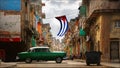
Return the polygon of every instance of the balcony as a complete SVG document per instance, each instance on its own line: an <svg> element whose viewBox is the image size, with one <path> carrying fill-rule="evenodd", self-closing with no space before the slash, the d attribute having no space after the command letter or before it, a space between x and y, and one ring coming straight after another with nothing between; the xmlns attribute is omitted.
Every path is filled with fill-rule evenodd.
<svg viewBox="0 0 120 68"><path fill-rule="evenodd" d="M98 10L109 9L107 10L114 9L120 9L119 5L120 7L120 1L118 0L110 1L112 0L92 0L89 2L88 15L89 17L93 12L93 11Z"/></svg>

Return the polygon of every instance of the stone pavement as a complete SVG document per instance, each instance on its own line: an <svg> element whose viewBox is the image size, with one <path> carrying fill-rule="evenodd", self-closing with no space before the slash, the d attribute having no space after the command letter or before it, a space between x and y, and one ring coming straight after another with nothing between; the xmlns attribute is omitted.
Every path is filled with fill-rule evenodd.
<svg viewBox="0 0 120 68"><path fill-rule="evenodd" d="M16 68L17 63L13 62L1 62L0 64L0 68Z"/></svg>
<svg viewBox="0 0 120 68"><path fill-rule="evenodd" d="M72 65L76 66L76 68L78 67L76 65L84 66L83 67L86 66L86 67L91 67L86 65L86 63L85 60L75 59L72 61L72 60L65 60L62 65L64 66L64 65L67 65L65 64L67 62L68 65L69 65L68 67L71 67ZM1 64L0 64L0 68L16 68L17 65L17 62L1 62ZM101 64L104 67L106 66L107 68L120 68L120 63L108 63L108 62L101 62ZM49 65L52 65L52 64L49 64ZM96 67L96 66L93 66L93 67ZM100 66L98 66L99 68ZM55 63L53 64L54 65ZM48 62L48 63L50 63ZM44 63L43 64L44 65ZM37 62L36 62L37 63ZM26 63L25 63L26 64ZM34 63L33 63L34 64ZM32 65L32 64L31 64ZM92 65L91 66L92 66ZM81 67L80 67L81 68Z"/></svg>
<svg viewBox="0 0 120 68"><path fill-rule="evenodd" d="M18 62L17 65L18 68L30 68L28 67L33 68L109 68L107 66L99 65L101 66L93 65L87 66L86 63L82 62L78 62L70 60L64 60L62 63L58 64L54 61L50 61L44 62L45 61L38 62L34 61L30 64L26 64L25 62Z"/></svg>
<svg viewBox="0 0 120 68"><path fill-rule="evenodd" d="M120 63L111 63L105 62L101 62L102 65L115 68L120 68Z"/></svg>
<svg viewBox="0 0 120 68"><path fill-rule="evenodd" d="M106 66L112 68L120 68L120 63L110 62L101 62L101 65ZM86 61L84 60L76 59L72 61L78 62L82 62L86 63Z"/></svg>

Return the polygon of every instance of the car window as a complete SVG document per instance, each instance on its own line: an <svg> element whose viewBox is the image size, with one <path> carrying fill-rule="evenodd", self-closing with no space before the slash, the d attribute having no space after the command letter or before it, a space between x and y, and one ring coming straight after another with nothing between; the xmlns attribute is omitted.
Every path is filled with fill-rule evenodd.
<svg viewBox="0 0 120 68"><path fill-rule="evenodd" d="M27 52L31 52L30 48Z"/></svg>
<svg viewBox="0 0 120 68"><path fill-rule="evenodd" d="M29 50L29 52L46 52L50 52L48 48L35 48L37 49L33 49L32 51Z"/></svg>
<svg viewBox="0 0 120 68"><path fill-rule="evenodd" d="M35 52L35 49L34 49L32 50L31 51L31 52Z"/></svg>
<svg viewBox="0 0 120 68"><path fill-rule="evenodd" d="M34 52L39 52L39 49L34 49Z"/></svg>
<svg viewBox="0 0 120 68"><path fill-rule="evenodd" d="M48 48L44 48L43 47L42 52L49 52L49 49Z"/></svg>

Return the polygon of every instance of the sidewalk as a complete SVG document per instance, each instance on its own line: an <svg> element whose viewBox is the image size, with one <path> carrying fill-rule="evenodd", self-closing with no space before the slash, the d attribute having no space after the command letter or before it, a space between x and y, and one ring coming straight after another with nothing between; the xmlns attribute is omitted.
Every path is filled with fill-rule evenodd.
<svg viewBox="0 0 120 68"><path fill-rule="evenodd" d="M101 62L101 65L109 67L118 68L120 68L120 63L107 62ZM81 62L86 63L86 61L85 60L77 59L72 60L76 62Z"/></svg>
<svg viewBox="0 0 120 68"><path fill-rule="evenodd" d="M0 67L1 68L16 68L17 63L16 65L16 63L13 63L9 62L11 63L7 62L8 63L1 62Z"/></svg>
<svg viewBox="0 0 120 68"><path fill-rule="evenodd" d="M105 62L101 62L102 65L115 68L120 68L120 63L113 63Z"/></svg>
<svg viewBox="0 0 120 68"><path fill-rule="evenodd" d="M64 68L66 65L70 65L68 67L76 67L76 68L80 66L84 68L86 67L90 68L88 67L91 67L86 65L86 61L84 60L78 59L76 59L72 60L67 60L63 62L64 63L59 66L63 65ZM107 68L105 67L110 68L120 68L120 63L111 63L105 62L101 62L101 66L96 66L95 64L94 68L96 67L100 67ZM17 67L17 63L13 62L1 62L0 67L1 68L16 68ZM25 65L29 66L27 65L32 66L36 65L40 66L42 65L43 66L47 64L47 63L52 66L56 65L54 64L58 65L60 64L57 64L53 61L52 60L53 63L50 62L44 63L39 64L41 62L37 62L32 64L26 64L22 63L24 64L19 64L19 66L22 65L22 66ZM66 62L67 62L67 63L66 64ZM49 64L49 63L50 63L51 64ZM75 66L73 66L73 65L74 65ZM78 66L77 67L77 65L78 65ZM37 63L37 64L36 64L36 63Z"/></svg>

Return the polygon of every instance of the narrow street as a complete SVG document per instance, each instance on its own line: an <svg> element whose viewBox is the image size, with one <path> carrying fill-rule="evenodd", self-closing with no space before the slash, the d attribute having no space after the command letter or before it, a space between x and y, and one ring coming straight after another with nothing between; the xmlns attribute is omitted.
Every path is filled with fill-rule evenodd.
<svg viewBox="0 0 120 68"><path fill-rule="evenodd" d="M120 0L0 0L0 68L120 68ZM43 61L38 61L41 60Z"/></svg>
<svg viewBox="0 0 120 68"><path fill-rule="evenodd" d="M38 61L33 61L33 62L28 64L24 62L1 62L0 67L1 68L120 68L120 67L119 63L111 63L101 62L101 64L102 65L98 66L95 64L90 64L90 66L87 66L85 60L76 59L74 60L64 60L62 63L58 64L54 61L42 61L36 62Z"/></svg>
<svg viewBox="0 0 120 68"><path fill-rule="evenodd" d="M97 66L95 63L94 65L92 64L89 66L88 67L84 61L77 61L79 62L70 60L66 60L64 61L60 64L55 63L55 61L49 61L45 62L47 61L38 62L34 61L30 64L26 64L25 62L17 62L17 67L26 67L24 68L28 67L26 68L30 67L35 68L37 67L42 68L92 68L90 67L95 68L109 68L106 66L102 66L104 65Z"/></svg>

